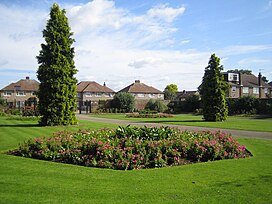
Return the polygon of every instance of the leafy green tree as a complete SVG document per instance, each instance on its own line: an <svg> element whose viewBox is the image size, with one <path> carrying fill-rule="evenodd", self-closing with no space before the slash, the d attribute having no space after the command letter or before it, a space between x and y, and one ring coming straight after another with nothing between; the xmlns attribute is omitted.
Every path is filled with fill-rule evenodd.
<svg viewBox="0 0 272 204"><path fill-rule="evenodd" d="M164 96L165 100L174 100L176 97L176 93L178 90L178 88L176 84L170 84L169 86L168 84L164 90Z"/></svg>
<svg viewBox="0 0 272 204"><path fill-rule="evenodd" d="M227 83L225 82L224 81L223 74L220 72L224 69L222 65L220 65L220 58L219 58L214 54L212 54L207 67L205 68L205 72L203 78L202 83L199 88L200 93L203 104L203 115L205 120L208 121L221 121L226 120L228 113L228 109L226 101L226 95L225 93L228 87Z"/></svg>
<svg viewBox="0 0 272 204"><path fill-rule="evenodd" d="M135 104L135 99L133 95L129 93L125 92L120 92L115 95L114 96L112 103L112 107L120 110L126 112L132 112L134 110Z"/></svg>
<svg viewBox="0 0 272 204"><path fill-rule="evenodd" d="M156 100L150 99L146 105L145 108L147 110L155 111L159 112L163 112L166 111L167 107L163 102L163 101L158 99Z"/></svg>
<svg viewBox="0 0 272 204"><path fill-rule="evenodd" d="M71 47L74 40L71 36L73 34L70 30L67 17L65 15L65 10L61 10L57 4L53 4L50 13L50 17L47 23L46 27L43 31L43 36L45 40L45 44L41 44L41 50L37 58L39 66L37 73L37 76L40 82L39 90L37 94L39 99L39 111L42 116L40 122L41 125L63 125L76 124L77 120L75 115L76 107L76 85L77 81L74 76L77 71L74 64L74 48Z"/></svg>

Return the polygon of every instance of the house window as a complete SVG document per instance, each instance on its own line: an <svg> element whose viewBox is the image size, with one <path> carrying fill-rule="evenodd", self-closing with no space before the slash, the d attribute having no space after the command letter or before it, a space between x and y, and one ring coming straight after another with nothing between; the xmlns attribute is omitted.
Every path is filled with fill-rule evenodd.
<svg viewBox="0 0 272 204"><path fill-rule="evenodd" d="M236 92L236 87L232 87L232 92Z"/></svg>
<svg viewBox="0 0 272 204"><path fill-rule="evenodd" d="M158 98L163 98L165 96L162 94L158 94Z"/></svg>
<svg viewBox="0 0 272 204"><path fill-rule="evenodd" d="M259 94L259 88L255 87L253 89L253 94Z"/></svg>
<svg viewBox="0 0 272 204"><path fill-rule="evenodd" d="M31 92L31 93L32 96L36 96L36 93L35 92Z"/></svg>
<svg viewBox="0 0 272 204"><path fill-rule="evenodd" d="M91 97L92 96L91 92L86 92L84 93L86 97Z"/></svg>
<svg viewBox="0 0 272 204"><path fill-rule="evenodd" d="M268 92L268 88L265 88L264 91L266 95Z"/></svg>
<svg viewBox="0 0 272 204"><path fill-rule="evenodd" d="M96 93L95 97L96 96L97 97L101 97L102 95L102 93Z"/></svg>
<svg viewBox="0 0 272 204"><path fill-rule="evenodd" d="M146 95L142 94L137 94L138 97L144 97Z"/></svg>
<svg viewBox="0 0 272 204"><path fill-rule="evenodd" d="M243 87L243 92L244 94L248 94L249 92L249 88L247 87Z"/></svg>
<svg viewBox="0 0 272 204"><path fill-rule="evenodd" d="M16 94L16 96L25 96L25 92L23 91L17 91Z"/></svg>
<svg viewBox="0 0 272 204"><path fill-rule="evenodd" d="M12 92L10 91L5 91L4 94L4 96L11 96L12 94Z"/></svg>

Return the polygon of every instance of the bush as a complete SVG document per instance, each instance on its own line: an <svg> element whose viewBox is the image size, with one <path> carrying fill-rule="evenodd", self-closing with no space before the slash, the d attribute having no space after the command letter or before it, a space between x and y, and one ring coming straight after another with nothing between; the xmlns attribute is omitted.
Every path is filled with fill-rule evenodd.
<svg viewBox="0 0 272 204"><path fill-rule="evenodd" d="M195 112L196 110L201 108L201 104L200 97L199 95L192 95L188 96L185 100L184 107L184 112Z"/></svg>
<svg viewBox="0 0 272 204"><path fill-rule="evenodd" d="M25 117L30 116L39 116L39 113L37 109L36 110L32 109L27 109L22 111L22 116L27 116Z"/></svg>
<svg viewBox="0 0 272 204"><path fill-rule="evenodd" d="M117 169L123 170L161 167L185 164L195 162L203 162L223 159L242 158L250 156L250 154L246 149L246 147L241 145L229 135L221 132L190 132L186 131L182 132L180 130L167 127L154 128L140 127L120 127L114 130L107 129L95 130L83 130L73 133L67 131L63 131L56 133L51 137L43 137L28 140L16 150L8 152L10 154L32 158L52 161L94 167Z"/></svg>
<svg viewBox="0 0 272 204"><path fill-rule="evenodd" d="M158 99L156 100L150 99L146 105L145 108L145 110L157 111L158 112L163 112L167 110L167 106L163 103L164 102Z"/></svg>
<svg viewBox="0 0 272 204"><path fill-rule="evenodd" d="M164 113L139 113L135 112L137 113L130 113L126 115L126 117L133 118L164 118L173 117L173 115Z"/></svg>
<svg viewBox="0 0 272 204"><path fill-rule="evenodd" d="M250 96L243 96L245 97L237 98L228 98L227 100L229 108L229 113L232 114L257 114L272 114L272 99L260 99Z"/></svg>
<svg viewBox="0 0 272 204"><path fill-rule="evenodd" d="M133 95L129 93L124 92L120 92L116 94L111 102L111 107L114 108L118 109L118 112L124 112L124 113L128 112L132 112L134 108L135 104L135 99Z"/></svg>

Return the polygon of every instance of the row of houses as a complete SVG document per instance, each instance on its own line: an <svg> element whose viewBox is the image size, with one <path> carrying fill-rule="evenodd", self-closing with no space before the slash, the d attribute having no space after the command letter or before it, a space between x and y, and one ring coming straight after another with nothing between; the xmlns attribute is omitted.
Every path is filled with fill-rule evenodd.
<svg viewBox="0 0 272 204"><path fill-rule="evenodd" d="M257 98L271 98L272 92L272 84L265 83L260 73L257 78L254 74L230 73L223 73L225 81L229 83L230 87L228 93L228 97L233 98L238 98L244 96L253 96ZM10 84L0 90L1 96L7 102L10 107L14 107L21 108L36 105L38 100L36 96L36 93L39 88L39 82L28 77L25 78ZM78 107L85 106L97 106L99 102L103 100L106 101L112 99L116 93L115 91L105 85L105 83L101 85L93 81L83 81L77 84L77 97ZM164 93L161 91L153 87L140 82L140 80L135 80L135 82L117 92L125 92L130 93L135 96L137 109L142 109L147 101L151 99L157 99L164 100ZM185 98L193 94L197 94L197 91L183 91L177 93L177 100L185 100Z"/></svg>
<svg viewBox="0 0 272 204"><path fill-rule="evenodd" d="M39 82L28 77L26 79L22 79L16 82L17 83L12 83L0 90L1 96L7 103L11 107L21 108L36 105L37 101L36 93L39 88ZM115 91L108 87L107 87L105 83L101 85L96 82L92 81L83 81L77 84L77 99L78 107L91 106L96 107L100 101L104 101L112 99L116 93ZM129 85L118 92L124 92L131 93L135 97L136 101L136 105L141 106L141 101L147 101L151 99L159 99L164 100L164 93L161 91L153 87L140 82L140 80L135 80L135 82Z"/></svg>
<svg viewBox="0 0 272 204"><path fill-rule="evenodd" d="M229 88L227 92L227 97L232 98L240 98L244 96L252 96L256 98L260 98L263 99L268 98L272 98L272 82L268 83L264 81L263 81L261 73L260 72L258 76L252 75L254 74L238 73L233 73L225 72L223 73L224 79L229 84ZM183 91L177 93L177 98L182 101L186 99L187 97L192 95L199 94L198 91Z"/></svg>

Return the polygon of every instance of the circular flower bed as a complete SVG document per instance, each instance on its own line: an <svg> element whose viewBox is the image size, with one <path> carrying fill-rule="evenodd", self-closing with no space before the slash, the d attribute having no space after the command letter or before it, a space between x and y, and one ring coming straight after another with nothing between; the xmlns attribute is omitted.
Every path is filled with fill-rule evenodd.
<svg viewBox="0 0 272 204"><path fill-rule="evenodd" d="M128 126L115 129L83 130L74 133L66 131L57 132L51 137L43 137L28 140L17 149L9 152L10 154L38 159L53 161L86 166L124 170L161 167L179 165L196 162L201 162L225 159L244 158L250 156L245 146L239 144L236 140L226 133L218 132L193 132L183 131L166 127L154 127L150 128L146 127L132 127Z"/></svg>

